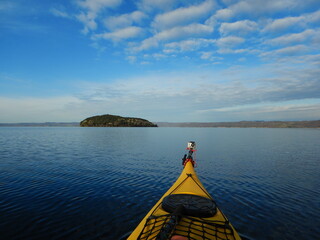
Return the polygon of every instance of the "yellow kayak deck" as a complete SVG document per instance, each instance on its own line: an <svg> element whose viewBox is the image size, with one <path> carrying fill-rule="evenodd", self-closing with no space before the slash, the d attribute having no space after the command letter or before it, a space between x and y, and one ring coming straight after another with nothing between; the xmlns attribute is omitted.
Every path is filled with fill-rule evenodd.
<svg viewBox="0 0 320 240"><path fill-rule="evenodd" d="M209 199L213 202L212 198L206 190L198 178L192 162L188 160L180 176L172 186L160 199L148 213L128 238L128 240L135 240L139 239L144 240L150 240L167 239L165 240L176 239L172 236L183 236L185 237L180 239L200 240L213 239L234 239L236 240L241 239L236 231L221 211L216 207L214 215L209 217L201 217L187 216L183 214L179 216L179 220L175 223L172 230L170 230L170 237L164 238L159 236L163 230L163 228L171 224L172 225L173 214L164 210L162 204L165 197L176 194L189 195L194 195Z"/></svg>

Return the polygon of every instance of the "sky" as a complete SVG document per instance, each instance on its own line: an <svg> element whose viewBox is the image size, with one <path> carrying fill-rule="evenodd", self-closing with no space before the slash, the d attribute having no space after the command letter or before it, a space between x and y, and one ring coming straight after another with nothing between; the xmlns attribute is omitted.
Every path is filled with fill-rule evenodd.
<svg viewBox="0 0 320 240"><path fill-rule="evenodd" d="M0 123L36 122L78 122L90 116L108 114L144 118L154 122L210 122L256 120L320 120L320 0L314 0L168 0L13 0L0 0Z"/></svg>

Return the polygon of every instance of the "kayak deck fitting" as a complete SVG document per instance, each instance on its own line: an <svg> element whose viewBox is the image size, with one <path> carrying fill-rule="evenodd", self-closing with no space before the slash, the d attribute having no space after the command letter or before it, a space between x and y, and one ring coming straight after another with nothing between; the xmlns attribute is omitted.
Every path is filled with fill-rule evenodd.
<svg viewBox="0 0 320 240"><path fill-rule="evenodd" d="M186 154L183 159L184 168L180 176L167 192L159 200L130 235L128 240L190 240L233 239L237 240L241 239L235 229L217 206L214 200L204 187L198 178L194 169L195 162L192 155L195 151L195 142L188 142L188 155Z"/></svg>

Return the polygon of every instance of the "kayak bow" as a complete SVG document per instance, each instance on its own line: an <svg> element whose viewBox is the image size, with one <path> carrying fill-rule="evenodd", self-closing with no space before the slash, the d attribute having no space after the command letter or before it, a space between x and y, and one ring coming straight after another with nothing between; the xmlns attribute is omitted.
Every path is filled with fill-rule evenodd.
<svg viewBox="0 0 320 240"><path fill-rule="evenodd" d="M204 187L198 178L194 168L195 162L192 155L195 150L195 142L188 142L188 155L184 155L183 162L184 168L180 176L172 186L160 199L143 219L129 237L128 240L196 240L219 239L231 239L240 240L240 237L234 228L218 207L213 199Z"/></svg>

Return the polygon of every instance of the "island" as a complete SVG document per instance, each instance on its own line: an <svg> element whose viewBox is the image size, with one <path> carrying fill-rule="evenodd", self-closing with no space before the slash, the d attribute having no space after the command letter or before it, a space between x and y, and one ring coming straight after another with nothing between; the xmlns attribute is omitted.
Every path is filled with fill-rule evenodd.
<svg viewBox="0 0 320 240"><path fill-rule="evenodd" d="M115 116L117 115L104 114L106 115L102 115L90 117L80 122L80 126L83 127L157 127L157 125L144 119L139 118L127 117Z"/></svg>

